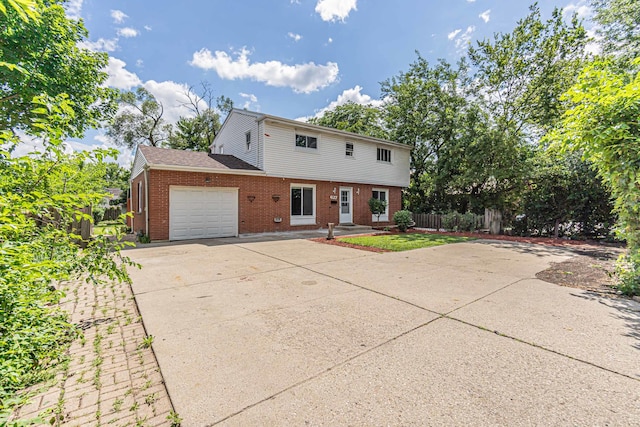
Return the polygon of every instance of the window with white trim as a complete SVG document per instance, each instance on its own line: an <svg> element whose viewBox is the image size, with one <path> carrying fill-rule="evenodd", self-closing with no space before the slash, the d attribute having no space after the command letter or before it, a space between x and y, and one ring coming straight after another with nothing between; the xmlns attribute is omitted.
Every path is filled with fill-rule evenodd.
<svg viewBox="0 0 640 427"><path fill-rule="evenodd" d="M246 132L245 137L246 147L246 151L250 151L251 147L251 131L247 131L249 132Z"/></svg>
<svg viewBox="0 0 640 427"><path fill-rule="evenodd" d="M296 134L296 147L304 148L317 149L317 137L310 136L298 134Z"/></svg>
<svg viewBox="0 0 640 427"><path fill-rule="evenodd" d="M372 192L372 198L374 198L386 202L386 206L385 211L380 217L380 221L389 221L389 193L388 189L374 188ZM378 221L377 215L372 215L372 221Z"/></svg>
<svg viewBox="0 0 640 427"><path fill-rule="evenodd" d="M290 192L291 208L291 225L304 225L315 224L316 220L315 215L315 185L303 184L292 184Z"/></svg>
<svg viewBox="0 0 640 427"><path fill-rule="evenodd" d="M391 150L389 149L377 147L377 161L389 163L391 163Z"/></svg>
<svg viewBox="0 0 640 427"><path fill-rule="evenodd" d="M137 212L140 213L142 212L143 201L142 194L142 181L140 181L138 182L137 193L138 198L137 203Z"/></svg>
<svg viewBox="0 0 640 427"><path fill-rule="evenodd" d="M354 155L354 145L353 143L347 142L345 145L345 156L354 158L353 157Z"/></svg>

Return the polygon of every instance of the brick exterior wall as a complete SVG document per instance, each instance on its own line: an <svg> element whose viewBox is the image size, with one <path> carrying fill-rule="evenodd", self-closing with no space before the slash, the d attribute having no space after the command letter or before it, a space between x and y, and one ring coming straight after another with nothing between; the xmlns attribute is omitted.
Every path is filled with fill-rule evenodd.
<svg viewBox="0 0 640 427"><path fill-rule="evenodd" d="M392 220L393 213L401 209L401 188L375 185L291 179L267 177L157 170L149 170L149 235L152 240L169 240L169 196L170 186L229 187L238 188L238 230L239 234L326 228L329 222L339 224L339 201L332 203L330 197L335 189L338 197L340 186L353 188L353 222L362 225L373 225L372 218L367 202L371 197L373 188L384 188L389 190L389 219ZM302 184L314 184L316 188L316 225L290 225L290 187L291 183ZM144 190L144 173L133 180L131 201L134 212L134 233L142 230L146 233L144 208L141 213L137 213L138 189L137 182L142 181ZM282 222L278 223L274 222L275 217L282 217ZM381 221L378 225L384 226L392 223ZM280 200L274 201L273 195L278 195ZM247 196L255 196L252 202Z"/></svg>

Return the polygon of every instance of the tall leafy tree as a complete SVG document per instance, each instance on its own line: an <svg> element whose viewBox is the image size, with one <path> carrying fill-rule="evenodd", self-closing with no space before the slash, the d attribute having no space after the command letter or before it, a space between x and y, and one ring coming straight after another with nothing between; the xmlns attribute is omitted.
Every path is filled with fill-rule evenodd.
<svg viewBox="0 0 640 427"><path fill-rule="evenodd" d="M477 86L479 98L499 130L515 143L522 138L529 138L533 142L553 126L562 113L560 97L574 82L586 57L585 46L588 40L585 30L575 16L569 24L564 20L561 9L555 9L550 19L543 21L538 5L530 6L530 14L519 21L511 33L496 33L493 38L480 41L469 49L468 55L475 72L474 79Z"/></svg>
<svg viewBox="0 0 640 427"><path fill-rule="evenodd" d="M565 113L557 130L549 136L549 140L558 141L564 150L581 152L585 158L592 162L600 176L611 191L614 198L615 211L618 215L618 234L627 241L628 252L621 260L620 268L623 290L630 294L640 294L640 98L640 61L636 59L634 69L624 70L612 61L601 59L586 67L579 77L577 83L564 95L570 107Z"/></svg>
<svg viewBox="0 0 640 427"><path fill-rule="evenodd" d="M0 58L4 66L0 66L0 128L14 130L29 130L34 118L31 102L34 97L43 94L53 97L65 93L72 102L73 120L69 121L63 131L68 136L81 137L87 128L96 126L102 120L110 116L115 110L114 98L117 92L103 86L108 76L104 70L108 60L108 55L81 48L78 44L87 39L87 31L81 20L67 19L61 1L47 1L41 0L29 1L8 2L15 7L3 8L6 12L0 15ZM37 20L29 17L37 12Z"/></svg>
<svg viewBox="0 0 640 427"><path fill-rule="evenodd" d="M636 0L592 0L591 4L595 12L594 19L599 25L597 30L601 38L601 45L605 54L612 54L627 59L632 59L640 56L640 2Z"/></svg>
<svg viewBox="0 0 640 427"><path fill-rule="evenodd" d="M188 117L180 117L176 125L167 142L167 146L171 148L198 151L208 151L214 139L221 127L220 112L227 113L233 108L233 103L230 98L223 96L215 97L213 89L207 82L202 82L199 93L195 93L194 88L190 87L184 94L187 101L182 104L185 107L190 110L192 115Z"/></svg>
<svg viewBox="0 0 640 427"><path fill-rule="evenodd" d="M140 144L160 147L169 137L171 133L171 125L163 118L164 106L147 90L143 87L139 87L135 92L121 92L119 100L120 110L107 125L107 135L118 144L133 148Z"/></svg>
<svg viewBox="0 0 640 427"><path fill-rule="evenodd" d="M352 101L350 101L323 113L320 117L314 117L309 120L309 123L355 133L384 139L388 138L388 132L385 130L382 119L382 113L380 108L369 105L358 104Z"/></svg>

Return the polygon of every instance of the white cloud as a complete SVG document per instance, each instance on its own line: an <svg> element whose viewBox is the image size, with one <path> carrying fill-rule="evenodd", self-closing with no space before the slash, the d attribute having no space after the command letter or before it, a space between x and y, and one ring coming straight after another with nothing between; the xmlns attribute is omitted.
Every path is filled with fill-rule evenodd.
<svg viewBox="0 0 640 427"><path fill-rule="evenodd" d="M328 39L328 43L330 44L333 43L333 40L330 36Z"/></svg>
<svg viewBox="0 0 640 427"><path fill-rule="evenodd" d="M580 20L585 20L589 18L593 15L593 9L590 5L586 0L580 0L574 3L570 3L563 8L563 14L565 18L570 18L575 12Z"/></svg>
<svg viewBox="0 0 640 427"><path fill-rule="evenodd" d="M144 61L141 59L137 59L136 62L136 67L141 68L144 66Z"/></svg>
<svg viewBox="0 0 640 427"><path fill-rule="evenodd" d="M148 25L145 25L143 28L147 31L151 31L152 29L152 27Z"/></svg>
<svg viewBox="0 0 640 427"><path fill-rule="evenodd" d="M370 96L361 92L363 88L358 85L354 87L343 91L335 100L331 102L325 107L316 111L314 117L321 117L328 111L334 110L338 106L351 102L363 105L370 105L374 107L378 107L382 105L384 101L375 99ZM312 117L301 117L294 119L298 121L307 121Z"/></svg>
<svg viewBox="0 0 640 427"><path fill-rule="evenodd" d="M134 159L134 150L130 149L127 147L118 146L109 138L103 134L98 134L93 138L100 143L93 146L88 146L82 143L76 143L71 147L77 151L85 149L89 149L100 148L105 149L116 148L119 152L116 162L121 166L126 168L130 168ZM106 160L111 162L111 159Z"/></svg>
<svg viewBox="0 0 640 427"><path fill-rule="evenodd" d="M68 0L64 5L67 17L71 19L80 19L80 15L82 8L83 0Z"/></svg>
<svg viewBox="0 0 640 427"><path fill-rule="evenodd" d="M118 58L110 57L106 70L108 74L108 78L104 85L120 89L129 90L142 84L142 82L136 74L125 69L126 63Z"/></svg>
<svg viewBox="0 0 640 427"><path fill-rule="evenodd" d="M129 16L125 14L125 13L119 10L111 10L110 14L114 21L114 23L120 24L121 23Z"/></svg>
<svg viewBox="0 0 640 427"><path fill-rule="evenodd" d="M242 79L250 79L264 83L270 86L281 87L289 87L299 93L308 93L317 91L337 81L339 71L338 64L331 62L323 65L312 62L301 64L290 65L284 64L279 61L270 61L258 63L250 63L249 58L250 52L245 48L236 53L235 59L223 51L216 51L214 55L208 49L204 48L194 53L190 65L207 70L214 70L220 78L229 80Z"/></svg>
<svg viewBox="0 0 640 427"><path fill-rule="evenodd" d="M259 106L258 101L257 97L253 94L249 94L241 92L240 91L239 95L246 100L243 105L242 108L249 110L251 110L260 111L260 104Z"/></svg>
<svg viewBox="0 0 640 427"><path fill-rule="evenodd" d="M96 41L90 41L88 40L78 43L78 47L88 49L92 51L103 51L110 52L115 51L118 47L118 38L108 39L101 38Z"/></svg>
<svg viewBox="0 0 640 427"><path fill-rule="evenodd" d="M357 0L318 0L315 9L316 13L320 14L322 20L329 22L339 21L344 22L352 10L357 10Z"/></svg>
<svg viewBox="0 0 640 427"><path fill-rule="evenodd" d="M158 82L153 80L145 81L143 85L150 93L152 93L157 101L161 102L164 110L163 115L164 119L171 123L175 123L181 117L193 117L194 113L184 105L187 101L185 94L189 88L186 84L169 81Z"/></svg>
<svg viewBox="0 0 640 427"><path fill-rule="evenodd" d="M490 21L490 17L491 9L488 9L480 14L479 17L486 23L488 23Z"/></svg>
<svg viewBox="0 0 640 427"><path fill-rule="evenodd" d="M472 3L476 1L477 0L465 0L469 3Z"/></svg>
<svg viewBox="0 0 640 427"><path fill-rule="evenodd" d="M457 29L453 31L449 33L448 33L447 37L449 40L453 40L462 30L461 29Z"/></svg>
<svg viewBox="0 0 640 427"><path fill-rule="evenodd" d="M297 42L302 39L302 36L298 34L291 32L289 32L288 35L288 37L292 38L295 42Z"/></svg>
<svg viewBox="0 0 640 427"><path fill-rule="evenodd" d="M126 27L122 28L119 28L117 31L118 36L121 36L126 38L130 38L138 36L139 34L138 30L135 29L130 27Z"/></svg>
<svg viewBox="0 0 640 427"><path fill-rule="evenodd" d="M460 29L453 32L448 35L449 40L454 40L457 51L460 52L467 48L471 40L472 34L475 32L476 28L475 26L470 26L462 33Z"/></svg>

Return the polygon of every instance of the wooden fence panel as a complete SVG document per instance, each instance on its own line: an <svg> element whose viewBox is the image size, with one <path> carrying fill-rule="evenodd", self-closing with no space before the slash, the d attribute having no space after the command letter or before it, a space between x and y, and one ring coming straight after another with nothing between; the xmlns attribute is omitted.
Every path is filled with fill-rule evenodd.
<svg viewBox="0 0 640 427"><path fill-rule="evenodd" d="M422 228L434 229L439 230L444 228L442 219L444 215L438 214L420 214L412 213L413 219L415 223L415 227ZM480 230L478 229L489 228L485 226L486 220L484 215L474 215L475 229Z"/></svg>

